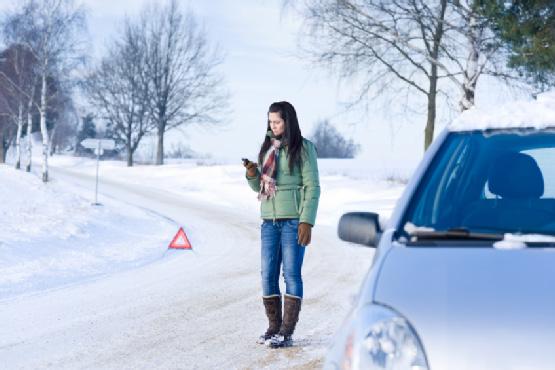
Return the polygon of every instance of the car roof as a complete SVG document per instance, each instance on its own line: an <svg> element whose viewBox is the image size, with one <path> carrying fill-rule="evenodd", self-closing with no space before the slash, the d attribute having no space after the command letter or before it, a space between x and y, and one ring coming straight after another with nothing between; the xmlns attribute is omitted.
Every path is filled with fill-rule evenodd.
<svg viewBox="0 0 555 370"><path fill-rule="evenodd" d="M464 112L458 117L447 127L449 131L464 131L498 129L512 129L529 128L536 129L555 128L555 90L541 94L534 99L512 101L499 105L483 108L474 107Z"/></svg>

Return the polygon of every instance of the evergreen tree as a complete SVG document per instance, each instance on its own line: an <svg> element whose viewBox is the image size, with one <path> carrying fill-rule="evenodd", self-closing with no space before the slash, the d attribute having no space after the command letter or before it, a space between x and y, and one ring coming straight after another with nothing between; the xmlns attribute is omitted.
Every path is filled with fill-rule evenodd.
<svg viewBox="0 0 555 370"><path fill-rule="evenodd" d="M505 44L509 52L508 66L516 69L523 75L539 86L541 90L555 86L555 0L480 0L482 12L491 21L493 29Z"/></svg>
<svg viewBox="0 0 555 370"><path fill-rule="evenodd" d="M87 154L91 154L94 152L90 149L85 148L80 145L82 141L88 138L95 138L97 133L96 128L92 114L88 114L82 118L82 126L77 136L78 145L77 148L77 155Z"/></svg>

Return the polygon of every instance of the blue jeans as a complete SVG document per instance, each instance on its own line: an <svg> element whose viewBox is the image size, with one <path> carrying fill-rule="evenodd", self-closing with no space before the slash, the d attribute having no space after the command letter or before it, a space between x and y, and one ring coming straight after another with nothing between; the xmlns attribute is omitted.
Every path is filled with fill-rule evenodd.
<svg viewBox="0 0 555 370"><path fill-rule="evenodd" d="M283 264L283 272L286 288L286 294L301 298L303 297L303 285L301 272L305 250L305 247L298 244L298 233L299 219L283 220L282 221L264 220L261 226L261 270L263 294L264 297L280 295L279 280L280 268Z"/></svg>

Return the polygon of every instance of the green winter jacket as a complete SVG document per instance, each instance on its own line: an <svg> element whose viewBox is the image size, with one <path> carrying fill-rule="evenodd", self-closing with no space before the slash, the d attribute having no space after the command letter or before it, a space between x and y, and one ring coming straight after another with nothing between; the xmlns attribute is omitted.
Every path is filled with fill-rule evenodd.
<svg viewBox="0 0 555 370"><path fill-rule="evenodd" d="M301 167L296 166L291 173L289 169L289 159L287 153L287 146L280 148L279 159L276 182L276 192L275 197L268 200L261 200L261 219L293 218L298 218L299 222L303 222L314 225L317 211L320 193L319 177L317 163L317 156L314 144L307 139L303 139L303 148L301 156ZM246 176L248 182L251 188L256 192L260 192L260 173L257 168L257 174L253 177Z"/></svg>

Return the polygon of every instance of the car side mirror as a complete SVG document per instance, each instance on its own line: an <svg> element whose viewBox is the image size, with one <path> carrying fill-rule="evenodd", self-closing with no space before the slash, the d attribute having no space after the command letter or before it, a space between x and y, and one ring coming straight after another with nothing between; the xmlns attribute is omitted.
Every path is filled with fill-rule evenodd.
<svg viewBox="0 0 555 370"><path fill-rule="evenodd" d="M379 223L379 214L368 212L350 212L341 216L338 226L338 235L340 239L346 241L371 247L377 247L382 233Z"/></svg>

